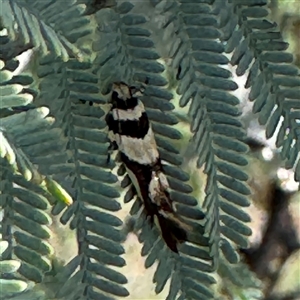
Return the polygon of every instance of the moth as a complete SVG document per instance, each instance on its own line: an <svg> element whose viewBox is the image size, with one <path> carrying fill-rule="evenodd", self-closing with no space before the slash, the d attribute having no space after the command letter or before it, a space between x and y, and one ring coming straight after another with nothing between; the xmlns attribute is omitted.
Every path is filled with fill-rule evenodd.
<svg viewBox="0 0 300 300"><path fill-rule="evenodd" d="M106 115L106 120L109 130L109 136L111 143L110 149L119 150L121 160L124 164L127 172L139 196L143 202L146 213L152 225L156 216L163 239L168 247L173 251L178 253L177 244L187 240L187 233L191 227L182 222L176 213L176 209L170 197L169 193L170 189L168 181L163 171L163 168L152 128L143 104L139 97L143 95L140 90L121 82L113 84L111 99L111 111Z"/></svg>

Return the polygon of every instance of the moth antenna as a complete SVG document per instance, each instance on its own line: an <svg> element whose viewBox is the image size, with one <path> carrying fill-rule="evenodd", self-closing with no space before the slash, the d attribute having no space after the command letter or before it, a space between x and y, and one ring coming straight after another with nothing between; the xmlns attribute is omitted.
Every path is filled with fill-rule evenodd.
<svg viewBox="0 0 300 300"><path fill-rule="evenodd" d="M146 88L146 87L149 83L149 78L147 77L146 76L145 81L146 82L142 83L141 82L140 89L142 89L141 93L142 92L144 92Z"/></svg>
<svg viewBox="0 0 300 300"><path fill-rule="evenodd" d="M137 88L134 86L130 87L130 89L132 89L136 92L140 92L142 94L144 93L149 82L149 78L147 76L145 79L145 82L140 84L140 86L141 87Z"/></svg>

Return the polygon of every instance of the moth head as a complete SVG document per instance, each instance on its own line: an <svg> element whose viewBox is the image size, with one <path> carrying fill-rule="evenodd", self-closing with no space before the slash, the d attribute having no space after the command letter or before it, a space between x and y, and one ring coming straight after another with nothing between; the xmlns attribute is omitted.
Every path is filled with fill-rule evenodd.
<svg viewBox="0 0 300 300"><path fill-rule="evenodd" d="M134 86L130 86L123 82L115 82L117 83L113 83L112 90L115 94L119 100L120 99L121 99L125 101L128 99L133 98L141 97L143 94L144 89L138 89L138 88Z"/></svg>

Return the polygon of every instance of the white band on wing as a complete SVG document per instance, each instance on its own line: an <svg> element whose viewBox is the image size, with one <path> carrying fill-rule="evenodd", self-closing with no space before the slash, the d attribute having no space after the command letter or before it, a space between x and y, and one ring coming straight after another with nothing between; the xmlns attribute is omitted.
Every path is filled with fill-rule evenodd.
<svg viewBox="0 0 300 300"><path fill-rule="evenodd" d="M112 109L112 113L114 120L124 121L129 120L139 120L142 115L143 112L145 112L144 106L140 100L139 99L138 103L139 104L132 109L125 110L116 108Z"/></svg>

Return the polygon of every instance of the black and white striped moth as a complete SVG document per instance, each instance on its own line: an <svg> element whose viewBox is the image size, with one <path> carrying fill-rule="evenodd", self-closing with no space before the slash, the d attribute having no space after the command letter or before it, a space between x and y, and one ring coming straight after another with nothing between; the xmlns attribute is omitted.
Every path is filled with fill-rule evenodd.
<svg viewBox="0 0 300 300"><path fill-rule="evenodd" d="M152 224L156 215L163 239L169 248L178 254L177 243L181 243L187 240L187 231L191 230L189 226L181 221L176 213L176 209L170 197L168 180L163 172L163 168L157 147L153 131L143 104L139 98L143 94L137 89L122 82L113 84L111 100L112 107L106 118L109 130L109 137L114 149L119 149L121 161L124 163L127 172L139 196L143 202L146 213Z"/></svg>

